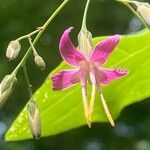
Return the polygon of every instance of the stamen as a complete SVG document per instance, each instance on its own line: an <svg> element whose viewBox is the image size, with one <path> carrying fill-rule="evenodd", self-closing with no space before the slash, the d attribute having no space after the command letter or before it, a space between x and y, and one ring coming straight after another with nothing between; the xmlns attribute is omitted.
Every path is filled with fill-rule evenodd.
<svg viewBox="0 0 150 150"><path fill-rule="evenodd" d="M92 84L92 90L90 104L90 114L92 115L93 114L93 110L95 102L95 98L96 90L96 84Z"/></svg>
<svg viewBox="0 0 150 150"><path fill-rule="evenodd" d="M101 90L99 88L100 93L101 101L105 112L108 119L108 120L113 127L115 126L115 124L109 110L103 95Z"/></svg>
<svg viewBox="0 0 150 150"><path fill-rule="evenodd" d="M82 86L82 90L83 104L84 108L85 116L87 123L88 127L91 128L91 121L89 117L89 108L88 103L87 94L86 87L84 86Z"/></svg>
<svg viewBox="0 0 150 150"><path fill-rule="evenodd" d="M91 122L91 120L94 108L95 101L96 87L96 82L94 74L92 72L90 73L90 77L92 84L92 90L90 103L90 107L89 118Z"/></svg>

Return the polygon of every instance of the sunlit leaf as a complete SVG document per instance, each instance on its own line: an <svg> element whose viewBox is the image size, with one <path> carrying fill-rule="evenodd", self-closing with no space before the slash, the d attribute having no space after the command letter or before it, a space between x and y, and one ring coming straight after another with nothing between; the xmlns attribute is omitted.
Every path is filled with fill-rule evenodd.
<svg viewBox="0 0 150 150"><path fill-rule="evenodd" d="M131 35L123 36L118 48L114 51L109 60L106 64L107 67L124 67L130 71L129 75L121 79L114 81L107 86L103 87L104 95L112 115L116 119L120 113L126 106L136 102L141 101L150 96L150 32L144 31L137 34ZM48 77L41 87L37 90L35 94L35 98L38 103L40 107L41 116L42 122L42 137L54 135L85 125L86 123L83 110L81 94L81 88L79 84L69 89L60 92L52 91L49 75ZM32 138L29 127L27 116L26 107L25 107L20 114L13 123L11 127L8 131L6 135L6 140L9 141L21 140L28 139ZM96 101L93 118L93 122L106 122L107 120L100 102L100 98L97 93ZM68 67L63 61L51 74ZM96 43L105 37L99 37L94 39L94 43Z"/></svg>

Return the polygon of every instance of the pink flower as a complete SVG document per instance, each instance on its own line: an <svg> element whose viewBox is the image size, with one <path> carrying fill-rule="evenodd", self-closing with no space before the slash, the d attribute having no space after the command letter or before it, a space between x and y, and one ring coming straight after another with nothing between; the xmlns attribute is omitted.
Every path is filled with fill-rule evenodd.
<svg viewBox="0 0 150 150"><path fill-rule="evenodd" d="M105 85L109 83L113 80L120 78L128 74L128 71L124 69L107 69L101 66L107 61L107 60L112 52L119 42L120 41L120 37L119 35L115 35L108 38L108 39L104 40L99 43L98 43L93 49L91 45L91 50L90 54L85 54L80 52L71 42L69 36L69 34L73 28L68 28L70 29L65 30L61 38L59 47L61 56L67 63L75 68L76 69L68 70L63 70L56 74L51 77L52 81L52 85L54 90L63 90L68 88L78 83L80 83L82 87L82 91L83 103L85 112L85 116L87 121L88 126L91 127L91 115L93 111L96 88L99 91L104 109L105 112L112 126L114 126L114 123L103 96L101 88L101 85ZM88 103L87 90L87 86L88 82L92 84L92 88L90 104Z"/></svg>

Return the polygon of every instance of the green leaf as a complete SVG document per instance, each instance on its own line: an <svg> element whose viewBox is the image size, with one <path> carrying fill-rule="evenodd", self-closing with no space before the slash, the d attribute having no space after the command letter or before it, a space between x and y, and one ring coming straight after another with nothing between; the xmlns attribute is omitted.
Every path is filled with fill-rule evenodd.
<svg viewBox="0 0 150 150"><path fill-rule="evenodd" d="M112 82L112 83L104 87L103 86L104 95L110 110L114 119L118 117L123 108L127 107L126 106L136 102L141 101L150 96L150 43L150 32L144 31L137 34L132 35L122 36L122 39L118 47L112 54L109 60L106 65L108 67L122 67L127 69L131 72L128 76ZM52 91L51 82L48 75L48 77L41 87L37 90L35 94L35 98L39 105L40 109L42 124L42 137L55 135L71 129L77 128L81 126L86 125L86 121L85 121L82 103L81 89L80 84L60 92ZM32 138L29 127L27 115L26 106L20 114L13 123L6 135L6 141L12 141L28 139ZM104 112L100 102L100 98L97 93L95 107L94 109L93 122L107 122L106 116ZM63 62L50 74L54 74L60 70L68 68L68 66ZM98 42L107 37L99 37L94 39L94 43Z"/></svg>

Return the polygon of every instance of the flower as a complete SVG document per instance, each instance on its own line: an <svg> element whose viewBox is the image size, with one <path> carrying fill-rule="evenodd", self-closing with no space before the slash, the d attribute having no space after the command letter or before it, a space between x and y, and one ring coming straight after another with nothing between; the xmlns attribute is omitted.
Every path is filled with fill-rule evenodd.
<svg viewBox="0 0 150 150"><path fill-rule="evenodd" d="M95 46L93 49L91 45L91 49L90 53L81 52L76 48L74 46L71 42L69 35L69 34L73 28L72 27L66 30L65 30L61 38L59 47L62 58L70 65L74 67L75 67L75 69L69 70L63 70L56 74L51 76L52 82L53 90L57 90L57 91L66 89L78 83L80 83L82 87L83 106L84 106L86 120L89 127L91 127L91 114L93 113L94 101L95 97L96 89L98 89L104 109L105 112L112 126L114 126L114 123L103 96L102 92L101 85L105 85L109 83L113 80L117 79L124 76L128 74L128 71L124 69L107 69L101 66L107 61L108 57L109 59L110 54L114 49L116 47L120 40L120 36L116 35L112 36L107 39L102 41ZM92 84L92 90L91 94L90 107L88 103L87 90L87 86L88 82Z"/></svg>

